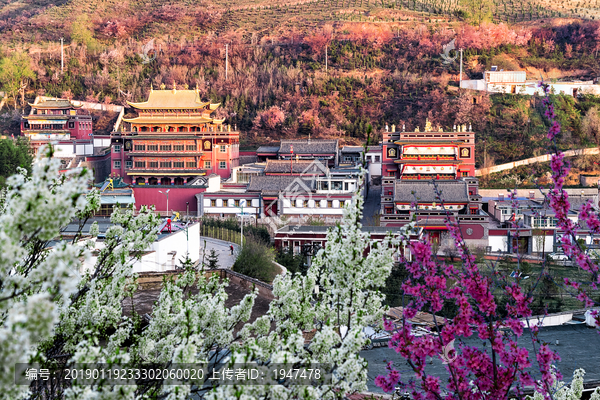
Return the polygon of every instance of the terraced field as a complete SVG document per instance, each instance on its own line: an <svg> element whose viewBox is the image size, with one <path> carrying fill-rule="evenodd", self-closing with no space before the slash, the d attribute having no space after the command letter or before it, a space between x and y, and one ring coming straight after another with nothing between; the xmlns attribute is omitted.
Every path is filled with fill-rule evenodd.
<svg viewBox="0 0 600 400"><path fill-rule="evenodd" d="M461 11L460 0L205 0L175 0L168 2L161 0L52 0L0 0L0 32L11 31L11 38L27 39L27 35L38 35L52 40L71 25L77 15L88 14L92 24L104 23L112 18L118 19L129 18L138 20L139 24L134 27L136 37L168 35L192 37L210 33L222 35L233 31L255 40L276 30L285 31L292 29L306 31L325 23L350 22L369 22L395 25L413 21L436 23L460 20L464 15ZM581 18L593 20L600 19L600 0L493 0L493 21L515 23L545 20L549 18Z"/></svg>

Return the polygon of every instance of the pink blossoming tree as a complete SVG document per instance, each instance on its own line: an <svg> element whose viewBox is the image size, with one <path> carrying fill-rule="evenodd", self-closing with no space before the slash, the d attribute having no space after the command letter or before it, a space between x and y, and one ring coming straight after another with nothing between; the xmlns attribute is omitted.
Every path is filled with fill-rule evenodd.
<svg viewBox="0 0 600 400"><path fill-rule="evenodd" d="M378 376L374 383L388 393L399 387L410 391L414 399L459 399L463 400L522 398L525 387L534 387L537 393L548 399L553 398L556 380L561 377L554 365L561 357L538 338L539 326L529 322L534 289L525 290L521 284L521 278L511 279L495 271L492 278L484 274L465 244L457 221L446 212L446 225L454 241L462 262L458 267L438 260L429 242L411 244L413 261L402 260L411 276L402 286L404 292L411 300L404 309L402 325L398 330L387 321L384 328L393 332L389 345L406 360L416 375L416 379L406 382L390 362L387 376ZM586 254L576 239L579 226L567 217L570 206L563 184L569 168L556 145L556 139L561 130L549 94L549 85L542 83L546 95L544 103L549 124L548 137L551 141L554 152L551 163L553 185L547 194L547 199L557 218L557 227L563 234L560 240L565 253L580 268L590 274L590 283L585 285L565 279L564 284L568 291L587 307L595 305L589 294L589 290L596 290L600 281L599 267ZM457 357L445 366L449 376L444 383L440 377L429 374L426 368L428 358L438 358L453 341L476 336L488 345L482 348L460 343L453 358ZM415 335L408 321L419 311L432 312L439 335ZM600 220L588 202L580 210L580 224L584 222L591 234L600 234ZM442 321L434 315L440 312L445 302L453 303L458 308L453 319ZM499 313L499 306L492 292L499 287L508 299L505 317ZM518 344L518 338L528 334L533 345L533 353ZM438 201L443 205L443 194L437 191ZM594 318L600 325L600 316L595 311ZM516 204L516 191L510 196ZM516 222L512 228L519 234ZM538 284L543 276L540 272Z"/></svg>

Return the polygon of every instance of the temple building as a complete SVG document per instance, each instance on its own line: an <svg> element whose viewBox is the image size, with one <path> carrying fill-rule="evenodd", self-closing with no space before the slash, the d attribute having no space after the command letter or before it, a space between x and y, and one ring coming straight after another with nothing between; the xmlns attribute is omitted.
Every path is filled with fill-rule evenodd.
<svg viewBox="0 0 600 400"><path fill-rule="evenodd" d="M456 127L450 132L445 131L439 126L435 131L428 120L424 132L420 132L418 128L413 132L396 132L393 124L390 132L383 132L382 177L396 177L403 180L418 180L422 179L453 180L460 177L475 176L475 166L474 152L475 146L475 135L469 126L468 132L466 125Z"/></svg>
<svg viewBox="0 0 600 400"><path fill-rule="evenodd" d="M177 90L174 83L172 90L166 90L162 84L160 90L151 89L147 101L139 103L127 102L136 111L137 116L123 119L120 131L112 135L112 150L111 169L114 176L122 176L125 182L135 185L187 185L200 177L214 173L224 178L230 178L232 168L237 167L239 163L239 132L224 123L224 119L218 119L213 116L220 105L203 101L198 90Z"/></svg>
<svg viewBox="0 0 600 400"><path fill-rule="evenodd" d="M265 162L268 160L316 160L330 167L337 167L339 164L339 158L338 154L339 140L335 139L306 139L296 140L282 139L279 145L271 146L262 146L258 148L256 153L258 162Z"/></svg>
<svg viewBox="0 0 600 400"><path fill-rule="evenodd" d="M454 127L451 133L440 128L434 129L428 121L423 133L418 128L413 132L396 132L394 125L390 131L383 132L382 151L382 184L380 225L389 227L402 226L414 220L418 226L424 228L426 236L441 246L452 247L452 240L447 233L445 222L446 212L450 212L452 219L459 222L465 241L471 245L487 246L489 217L482 208L482 197L478 194L479 182L474 176L475 168L474 156L475 144L475 134L465 126Z"/></svg>
<svg viewBox="0 0 600 400"><path fill-rule="evenodd" d="M41 147L49 143L54 143L58 156L70 157L76 154L93 154L92 118L88 110L83 109L81 103L64 99L40 97L33 103L29 103L31 109L29 114L22 117L21 122L21 134L28 138L36 154Z"/></svg>

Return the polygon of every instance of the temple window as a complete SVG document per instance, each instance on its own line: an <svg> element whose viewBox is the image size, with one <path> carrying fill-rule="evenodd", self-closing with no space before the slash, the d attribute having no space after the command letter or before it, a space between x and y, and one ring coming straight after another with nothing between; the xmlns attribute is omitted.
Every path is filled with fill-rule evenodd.
<svg viewBox="0 0 600 400"><path fill-rule="evenodd" d="M160 167L163 168L171 168L171 162L169 161L161 161L160 163Z"/></svg>
<svg viewBox="0 0 600 400"><path fill-rule="evenodd" d="M184 151L184 145L173 145L173 150L176 151Z"/></svg>
<svg viewBox="0 0 600 400"><path fill-rule="evenodd" d="M150 144L147 146L147 150L150 151L158 151L158 145L154 144Z"/></svg>
<svg viewBox="0 0 600 400"><path fill-rule="evenodd" d="M220 161L219 164L219 169L225 169L227 168L227 164L226 161Z"/></svg>
<svg viewBox="0 0 600 400"><path fill-rule="evenodd" d="M145 151L145 147L147 147L143 144L135 144L134 146L134 150L137 151Z"/></svg>
<svg viewBox="0 0 600 400"><path fill-rule="evenodd" d="M135 167L137 168L144 169L145 167L145 162L143 161L136 161L135 163Z"/></svg>
<svg viewBox="0 0 600 400"><path fill-rule="evenodd" d="M187 151L195 151L197 150L197 146L195 144L193 145L187 145L186 148Z"/></svg>
<svg viewBox="0 0 600 400"><path fill-rule="evenodd" d="M204 161L204 168L206 169L210 169L211 167L211 162L209 161Z"/></svg>
<svg viewBox="0 0 600 400"><path fill-rule="evenodd" d="M187 168L196 168L196 162L194 161L189 161L185 164L187 164Z"/></svg>
<svg viewBox="0 0 600 400"><path fill-rule="evenodd" d="M160 150L163 151L171 151L171 145L169 144L161 144L160 146Z"/></svg>
<svg viewBox="0 0 600 400"><path fill-rule="evenodd" d="M184 168L184 162L183 162L175 161L177 162L173 162L173 168Z"/></svg>
<svg viewBox="0 0 600 400"><path fill-rule="evenodd" d="M156 161L150 161L149 164L149 168L158 168L158 162Z"/></svg>

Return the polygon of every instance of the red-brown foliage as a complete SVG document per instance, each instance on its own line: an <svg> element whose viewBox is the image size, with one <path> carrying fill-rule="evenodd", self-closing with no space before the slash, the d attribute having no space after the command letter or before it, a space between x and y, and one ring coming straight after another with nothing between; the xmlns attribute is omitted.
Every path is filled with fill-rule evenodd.
<svg viewBox="0 0 600 400"><path fill-rule="evenodd" d="M314 53L321 53L325 47L330 43L333 37L333 27L330 25L325 25L322 29L318 31L311 35L305 36L303 41L310 46Z"/></svg>
<svg viewBox="0 0 600 400"><path fill-rule="evenodd" d="M359 24L355 23L353 24L348 24L344 25L341 31L346 32L339 35L340 39L347 40L357 43L374 46L375 48L379 48L389 42L393 38L393 34L387 26L378 25L361 23Z"/></svg>
<svg viewBox="0 0 600 400"><path fill-rule="evenodd" d="M459 47L476 49L488 49L497 47L502 45L509 44L520 46L526 45L532 36L531 30L525 29L515 29L509 28L506 24L502 23L497 25L489 23L485 23L479 28L469 25L463 25L457 39L457 44Z"/></svg>

